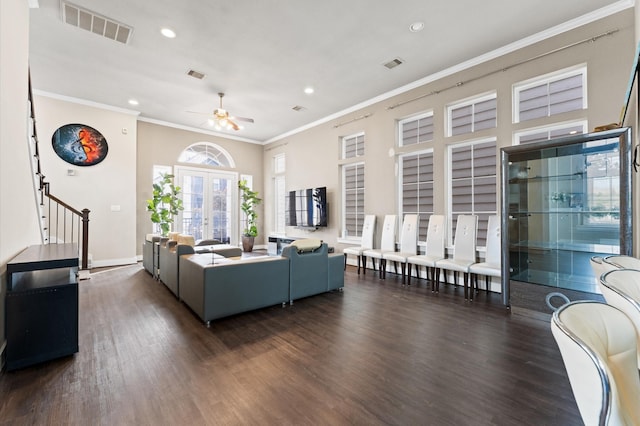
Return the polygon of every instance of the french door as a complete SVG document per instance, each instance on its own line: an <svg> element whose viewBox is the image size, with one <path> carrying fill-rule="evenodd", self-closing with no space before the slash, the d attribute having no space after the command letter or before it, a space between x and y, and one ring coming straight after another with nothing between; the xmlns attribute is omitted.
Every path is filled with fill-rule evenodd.
<svg viewBox="0 0 640 426"><path fill-rule="evenodd" d="M181 227L182 233L194 236L196 241L204 239L216 239L226 243L237 244L237 222L237 205L238 194L236 173L217 171L187 167L175 166L177 185L181 187L184 210L179 213L177 225Z"/></svg>

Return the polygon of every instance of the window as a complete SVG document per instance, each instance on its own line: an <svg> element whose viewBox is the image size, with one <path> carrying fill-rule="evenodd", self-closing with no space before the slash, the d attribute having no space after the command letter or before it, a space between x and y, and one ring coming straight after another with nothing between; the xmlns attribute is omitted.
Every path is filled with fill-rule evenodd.
<svg viewBox="0 0 640 426"><path fill-rule="evenodd" d="M212 143L206 142L199 142L188 147L179 155L178 162L221 167L235 168L235 165L231 156L222 148Z"/></svg>
<svg viewBox="0 0 640 426"><path fill-rule="evenodd" d="M364 196L365 192L364 183L364 163L355 163L342 166L343 208L342 214L343 232L343 238L348 239L360 239L362 227L364 220Z"/></svg>
<svg viewBox="0 0 640 426"><path fill-rule="evenodd" d="M457 216L461 214L474 214L479 217L477 246L482 247L486 244L486 237L488 216L497 214L497 182L496 172L497 162L496 157L497 153L496 140L490 139L476 142L453 145L449 147L450 177L449 185L450 219L451 226L449 236L451 243L455 228Z"/></svg>
<svg viewBox="0 0 640 426"><path fill-rule="evenodd" d="M496 93L490 94L459 102L447 106L447 136L453 136L471 133L486 129L495 128L497 125L497 104Z"/></svg>
<svg viewBox="0 0 640 426"><path fill-rule="evenodd" d="M433 113L431 112L417 117L413 117L399 121L399 146L405 146L412 145L432 141L434 137L433 117Z"/></svg>
<svg viewBox="0 0 640 426"><path fill-rule="evenodd" d="M514 136L514 145L543 141L578 134L586 133L587 129L587 121L579 121L581 122L563 123L552 126L548 126L540 128L527 130L515 133Z"/></svg>
<svg viewBox="0 0 640 426"><path fill-rule="evenodd" d="M426 241L428 217L433 214L433 188L434 184L433 161L433 150L401 156L399 160L401 173L400 182L401 206L401 212L400 217L404 217L405 214L419 214L421 219L418 237L420 241Z"/></svg>
<svg viewBox="0 0 640 426"><path fill-rule="evenodd" d="M277 154L273 157L274 177L274 223L274 232L278 234L285 234L285 198L286 194L285 189L285 175L284 175L286 167L285 154L281 153L282 154Z"/></svg>
<svg viewBox="0 0 640 426"><path fill-rule="evenodd" d="M364 133L360 133L355 135L344 137L342 140L342 158L345 159L360 157L364 156Z"/></svg>
<svg viewBox="0 0 640 426"><path fill-rule="evenodd" d="M514 122L519 122L556 115L571 111L587 108L586 83L587 73L586 66L579 66L543 76L523 82L515 84L513 88L514 110Z"/></svg>

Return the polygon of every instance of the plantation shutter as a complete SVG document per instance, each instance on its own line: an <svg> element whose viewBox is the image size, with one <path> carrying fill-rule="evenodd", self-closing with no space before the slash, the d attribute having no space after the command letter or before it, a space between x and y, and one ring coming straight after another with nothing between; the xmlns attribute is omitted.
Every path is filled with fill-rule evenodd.
<svg viewBox="0 0 640 426"><path fill-rule="evenodd" d="M431 152L402 156L402 215L411 214L418 214L424 219L433 214L434 209L433 202L433 181L434 177L433 168L433 153ZM418 238L422 241L426 241L427 227L428 221L426 220L420 220L420 224Z"/></svg>
<svg viewBox="0 0 640 426"><path fill-rule="evenodd" d="M348 165L343 166L344 186L344 237L360 237L365 214L364 213L364 163Z"/></svg>
<svg viewBox="0 0 640 426"><path fill-rule="evenodd" d="M401 122L401 138L400 145L403 146L418 144L433 140L433 114L420 118Z"/></svg>
<svg viewBox="0 0 640 426"><path fill-rule="evenodd" d="M584 108L584 99L583 72L578 74L562 78L557 80L544 82L536 86L521 90L519 93L519 100L518 109L519 121L525 121L555 115Z"/></svg>

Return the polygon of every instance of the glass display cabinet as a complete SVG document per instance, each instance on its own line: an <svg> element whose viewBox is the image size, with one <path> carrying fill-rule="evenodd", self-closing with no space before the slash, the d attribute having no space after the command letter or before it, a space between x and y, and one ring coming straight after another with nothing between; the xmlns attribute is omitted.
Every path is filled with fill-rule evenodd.
<svg viewBox="0 0 640 426"><path fill-rule="evenodd" d="M595 255L632 254L631 169L631 132L628 127L603 132L579 135L552 140L518 145L501 149L502 247L502 284L504 305L510 306L510 282L515 281L550 287L542 290L547 293L565 289L590 293L600 293L588 260Z"/></svg>

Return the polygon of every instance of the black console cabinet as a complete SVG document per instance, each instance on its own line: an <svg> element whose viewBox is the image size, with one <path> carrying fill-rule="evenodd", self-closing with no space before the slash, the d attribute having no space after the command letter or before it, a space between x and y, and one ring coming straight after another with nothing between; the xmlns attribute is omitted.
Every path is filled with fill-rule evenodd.
<svg viewBox="0 0 640 426"><path fill-rule="evenodd" d="M46 245L30 246L18 255L7 264L7 288L5 312L6 336L7 340L6 353L6 369L12 370L78 352L78 250L76 244L52 244Z"/></svg>

